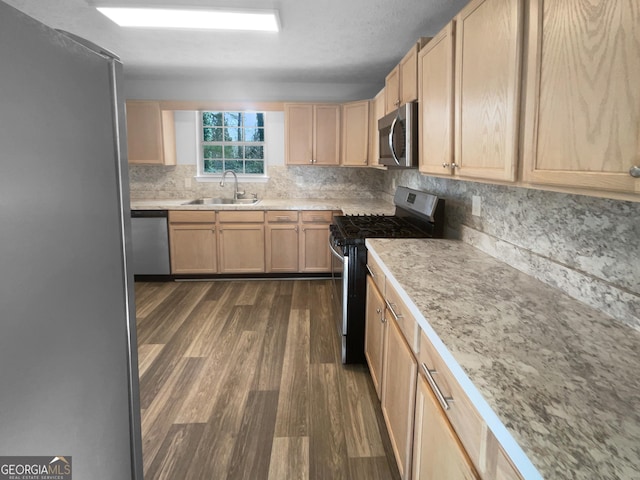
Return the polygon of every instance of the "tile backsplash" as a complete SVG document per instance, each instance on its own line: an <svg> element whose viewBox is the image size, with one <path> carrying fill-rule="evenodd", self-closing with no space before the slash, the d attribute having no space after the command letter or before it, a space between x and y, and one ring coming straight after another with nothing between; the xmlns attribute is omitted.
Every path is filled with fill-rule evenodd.
<svg viewBox="0 0 640 480"><path fill-rule="evenodd" d="M271 166L268 173L270 177L267 183L240 183L241 188L262 198L377 198L391 202L396 186L403 185L437 194L446 200L447 236L465 241L520 270L560 289L577 299L594 307L635 328L640 329L640 203L618 201L508 186L486 184L423 176L414 170L386 171L372 169L294 166ZM200 183L195 180L196 165L179 165L174 167L130 166L131 199L157 198L161 199L232 195L232 186L220 187L218 183ZM472 198L479 197L481 205L479 217L472 215Z"/></svg>
<svg viewBox="0 0 640 480"><path fill-rule="evenodd" d="M256 193L259 198L316 198L321 199L344 198L377 198L384 185L384 172L372 169L294 166L269 166L268 171L269 178L267 182L239 182L239 187L249 193ZM207 197L231 197L233 193L233 183L229 177L225 187L220 187L219 182L197 182L194 177L196 173L196 165L158 166L141 166L133 165L129 167L131 195L131 199L171 199Z"/></svg>

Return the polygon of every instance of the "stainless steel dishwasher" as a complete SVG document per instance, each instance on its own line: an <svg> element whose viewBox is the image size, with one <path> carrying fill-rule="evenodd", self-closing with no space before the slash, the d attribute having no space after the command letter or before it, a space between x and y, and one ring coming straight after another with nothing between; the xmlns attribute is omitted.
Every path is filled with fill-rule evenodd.
<svg viewBox="0 0 640 480"><path fill-rule="evenodd" d="M133 269L134 275L170 275L169 241L168 236L168 215L166 210L131 210L133 254Z"/></svg>

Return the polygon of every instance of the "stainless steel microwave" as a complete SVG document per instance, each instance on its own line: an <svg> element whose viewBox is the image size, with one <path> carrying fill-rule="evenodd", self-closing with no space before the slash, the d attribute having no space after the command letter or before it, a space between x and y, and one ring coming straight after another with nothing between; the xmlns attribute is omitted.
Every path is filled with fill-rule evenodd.
<svg viewBox="0 0 640 480"><path fill-rule="evenodd" d="M379 151L380 153L379 164L391 167L416 168L418 165L418 130L417 126L418 112L418 106L417 102L410 102L401 106L395 111L378 120L379 144Z"/></svg>

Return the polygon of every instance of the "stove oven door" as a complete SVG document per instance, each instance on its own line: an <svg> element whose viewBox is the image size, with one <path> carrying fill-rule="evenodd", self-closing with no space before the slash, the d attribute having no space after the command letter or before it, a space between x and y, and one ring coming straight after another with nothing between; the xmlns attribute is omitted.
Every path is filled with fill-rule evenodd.
<svg viewBox="0 0 640 480"><path fill-rule="evenodd" d="M333 236L330 236L329 245L332 255L332 269L331 273L332 289L331 295L337 312L337 324L341 342L341 354L343 364L346 360L347 311L348 291L349 262L349 258L347 254L347 249L338 245Z"/></svg>

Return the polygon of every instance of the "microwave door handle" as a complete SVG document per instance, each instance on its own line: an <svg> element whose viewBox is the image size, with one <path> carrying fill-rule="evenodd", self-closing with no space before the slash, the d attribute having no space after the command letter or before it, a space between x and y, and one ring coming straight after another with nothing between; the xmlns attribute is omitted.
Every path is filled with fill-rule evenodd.
<svg viewBox="0 0 640 480"><path fill-rule="evenodd" d="M399 160L394 149L393 141L393 137L395 129L395 127L400 116L396 116L393 121L390 130L388 138L389 145L392 156L396 164L399 166L400 164Z"/></svg>

